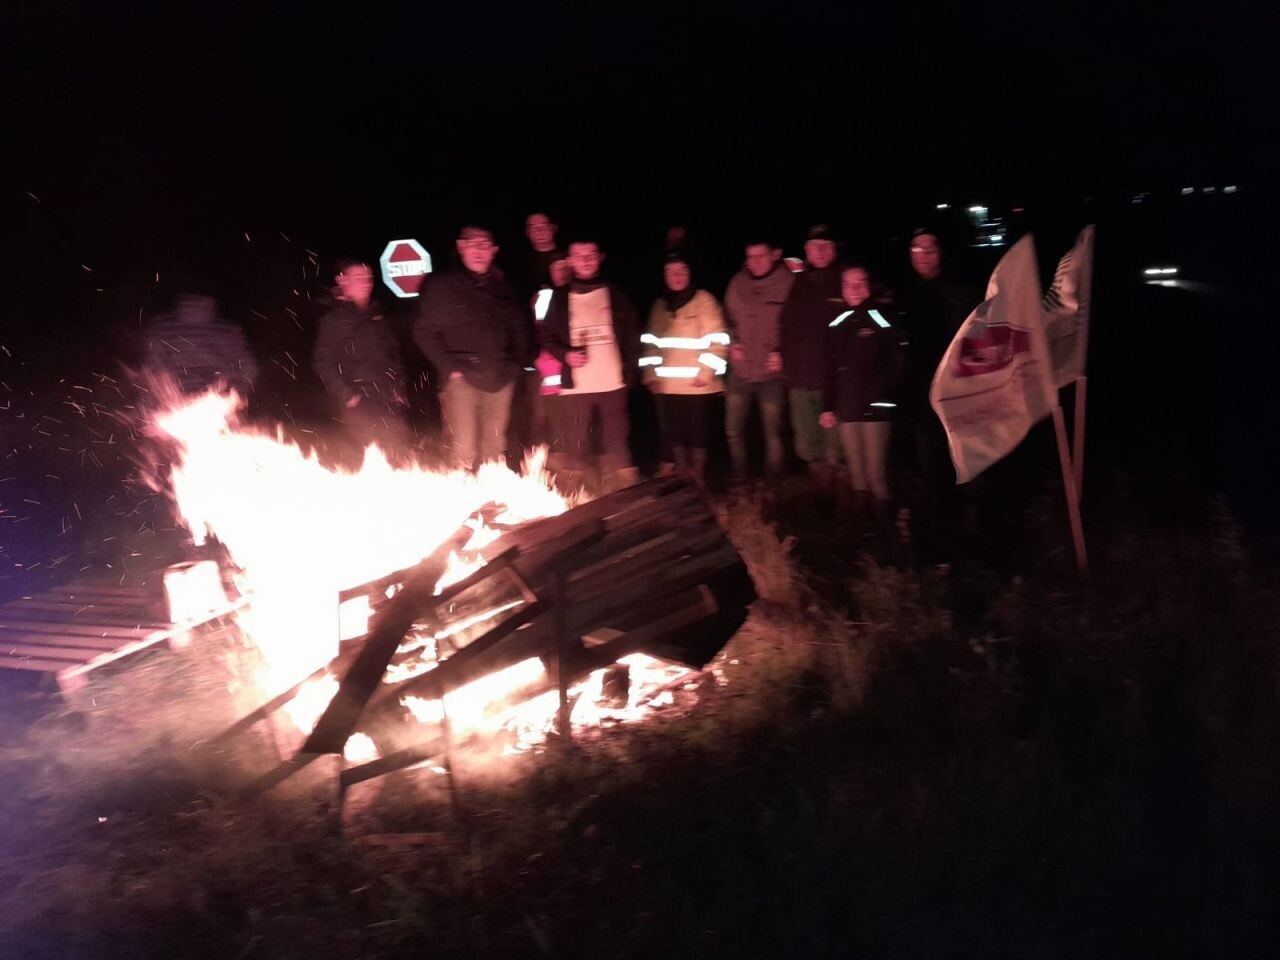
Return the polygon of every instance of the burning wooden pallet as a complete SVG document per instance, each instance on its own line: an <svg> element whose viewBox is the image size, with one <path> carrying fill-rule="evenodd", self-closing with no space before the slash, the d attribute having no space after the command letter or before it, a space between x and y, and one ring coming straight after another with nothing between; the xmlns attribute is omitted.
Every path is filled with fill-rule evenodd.
<svg viewBox="0 0 1280 960"><path fill-rule="evenodd" d="M407 696L435 701L471 682L536 657L545 665L545 675L505 697L510 704L558 689L560 734L569 732L569 688L576 681L637 651L694 669L702 669L742 625L755 594L749 574L699 489L679 479L644 483L553 517L516 526L482 552L488 563L463 580L436 594L448 557L471 533L466 528L417 566L343 593L343 601L364 594L377 601L369 632L360 645L308 679L328 672L341 678L339 689L297 754L257 780L250 791L266 790L319 756L340 753L357 730L373 737L383 752L378 760L343 769L341 788L416 764L449 749L451 735L446 718L436 733L411 719L403 704ZM305 680L246 716L221 736L225 740L266 718L292 699ZM429 668L414 672L410 639L416 633L439 644Z"/></svg>
<svg viewBox="0 0 1280 960"><path fill-rule="evenodd" d="M67 698L83 688L91 672L160 644L175 648L185 646L192 629L233 611L240 603L219 592L213 601L176 606L163 585L180 581L193 583L217 576L216 563L184 563L151 576L148 581L127 586L115 580L77 579L38 594L14 600L0 607L0 669L44 675ZM180 586L172 595L183 596Z"/></svg>

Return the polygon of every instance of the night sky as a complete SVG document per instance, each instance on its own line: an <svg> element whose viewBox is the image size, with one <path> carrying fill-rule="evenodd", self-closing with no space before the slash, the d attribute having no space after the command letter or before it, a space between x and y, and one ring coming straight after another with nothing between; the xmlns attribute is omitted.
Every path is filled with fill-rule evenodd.
<svg viewBox="0 0 1280 960"><path fill-rule="evenodd" d="M237 12L232 4L135 12L124 5L49 2L6 13L2 55L8 132L3 191L6 285L21 318L39 326L42 313L86 315L85 298L129 310L155 275L212 274L247 301L309 248L325 263L343 251L374 258L390 236L414 235L438 252L464 221L491 223L509 254L522 247L521 219L532 208L549 209L569 230L600 233L622 278L655 272L665 226L686 222L721 284L744 236L765 229L793 248L809 222L833 221L855 246L909 230L939 201L1034 204L1255 177L1267 170L1275 113L1269 104L1276 17L1267 4L1218 3L1188 12L1168 5L1137 13L1122 5L957 7L935 14L919 6L734 4L559 7L460 4L350 7L329 15L313 5Z"/></svg>

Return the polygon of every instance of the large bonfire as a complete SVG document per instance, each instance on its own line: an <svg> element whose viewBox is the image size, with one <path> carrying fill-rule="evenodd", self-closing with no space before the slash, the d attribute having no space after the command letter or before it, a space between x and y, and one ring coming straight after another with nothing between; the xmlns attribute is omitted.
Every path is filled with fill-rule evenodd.
<svg viewBox="0 0 1280 960"><path fill-rule="evenodd" d="M544 470L545 450L530 456L519 473L493 462L475 472L433 470L416 463L393 465L378 446L369 446L358 469L331 468L279 434L244 423L240 397L211 391L194 398L171 398L153 418L153 431L171 446L165 489L197 547L216 537L235 567L238 590L249 600L237 615L239 627L261 655L252 680L263 698L289 688L326 665L338 654L340 641L363 636L371 613L365 596L339 606L339 593L419 563L468 523L472 531L469 541L452 556L437 591L465 577L486 561L476 552L496 539L501 528L562 513L570 506ZM527 689L547 679L542 661L534 657L448 693L441 701L406 698L405 707L423 724L448 716L452 729L478 735L505 733L504 750L523 750L540 743L552 727L559 696L553 691L521 704L505 703L513 691ZM605 698L605 670L597 670L574 688L573 726L632 721L671 699L670 688L687 669L668 665L640 653L621 660L629 669L630 685L624 701ZM308 733L338 689L338 678L328 673L304 685L285 710L300 730ZM409 670L432 670L437 636L407 638L420 651ZM359 733L346 742L348 760L368 760L377 756L372 740ZM492 526L477 518L484 507L493 518Z"/></svg>

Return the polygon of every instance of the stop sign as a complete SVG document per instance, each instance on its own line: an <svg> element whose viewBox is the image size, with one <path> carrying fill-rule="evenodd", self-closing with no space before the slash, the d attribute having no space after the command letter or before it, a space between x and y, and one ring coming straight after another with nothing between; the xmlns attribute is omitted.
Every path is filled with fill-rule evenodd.
<svg viewBox="0 0 1280 960"><path fill-rule="evenodd" d="M398 298L410 298L418 296L420 289L425 277L432 269L430 254L414 239L401 239L389 242L381 255L380 264L383 281Z"/></svg>

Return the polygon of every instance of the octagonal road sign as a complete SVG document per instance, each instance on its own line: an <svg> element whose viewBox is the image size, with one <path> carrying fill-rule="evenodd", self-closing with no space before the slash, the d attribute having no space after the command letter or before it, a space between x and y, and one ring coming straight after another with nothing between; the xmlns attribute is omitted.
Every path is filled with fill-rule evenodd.
<svg viewBox="0 0 1280 960"><path fill-rule="evenodd" d="M380 258L382 280L398 298L417 298L426 275L432 271L431 257L415 239L398 239L388 243Z"/></svg>

